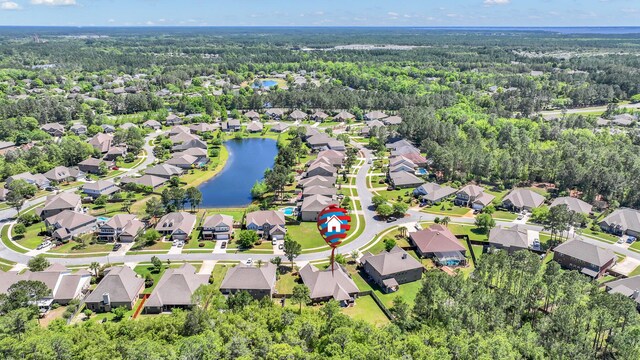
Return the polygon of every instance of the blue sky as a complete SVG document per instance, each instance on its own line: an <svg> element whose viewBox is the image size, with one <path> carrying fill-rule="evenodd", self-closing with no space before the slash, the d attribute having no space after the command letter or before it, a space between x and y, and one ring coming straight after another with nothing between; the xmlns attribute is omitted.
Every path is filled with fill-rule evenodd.
<svg viewBox="0 0 640 360"><path fill-rule="evenodd" d="M234 0L230 1L216 0L0 0L0 25L111 26L640 26L640 0Z"/></svg>

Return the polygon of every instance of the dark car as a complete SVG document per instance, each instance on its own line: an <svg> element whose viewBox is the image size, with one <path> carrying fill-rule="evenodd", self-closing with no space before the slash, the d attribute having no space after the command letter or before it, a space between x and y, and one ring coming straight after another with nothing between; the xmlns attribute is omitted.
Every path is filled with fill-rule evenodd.
<svg viewBox="0 0 640 360"><path fill-rule="evenodd" d="M112 251L118 251L122 246L123 245L119 243L115 243L117 244L114 244Z"/></svg>
<svg viewBox="0 0 640 360"><path fill-rule="evenodd" d="M221 249L225 249L227 244L226 242L222 242L221 245Z"/></svg>
<svg viewBox="0 0 640 360"><path fill-rule="evenodd" d="M395 217L388 217L387 220L388 223L394 222L398 219Z"/></svg>

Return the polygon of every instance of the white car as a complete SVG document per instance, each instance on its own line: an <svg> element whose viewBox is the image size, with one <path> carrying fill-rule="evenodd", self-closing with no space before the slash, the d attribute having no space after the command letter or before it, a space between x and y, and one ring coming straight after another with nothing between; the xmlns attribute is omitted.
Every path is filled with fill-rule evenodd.
<svg viewBox="0 0 640 360"><path fill-rule="evenodd" d="M276 245L277 244L277 240L276 239L272 239L272 243L271 241L272 245Z"/></svg>
<svg viewBox="0 0 640 360"><path fill-rule="evenodd" d="M46 248L50 246L51 244L51 242L50 241L46 241L42 243L37 247L37 250L41 250Z"/></svg>
<svg viewBox="0 0 640 360"><path fill-rule="evenodd" d="M246 262L246 265L251 265L252 263L252 258L248 258Z"/></svg>

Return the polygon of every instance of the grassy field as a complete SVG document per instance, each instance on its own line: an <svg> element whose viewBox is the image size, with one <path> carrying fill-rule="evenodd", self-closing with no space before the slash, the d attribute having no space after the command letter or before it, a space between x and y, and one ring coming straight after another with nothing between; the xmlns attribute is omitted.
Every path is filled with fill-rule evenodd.
<svg viewBox="0 0 640 360"><path fill-rule="evenodd" d="M439 215L449 216L453 216L458 217L466 214L472 210L467 207L462 207L454 205L452 201L444 201L436 205L429 206L421 209L421 212L429 213Z"/></svg>
<svg viewBox="0 0 640 360"><path fill-rule="evenodd" d="M346 315L356 320L361 320L380 327L389 323L389 320L375 302L371 296L367 296L363 297L359 297L356 301L355 306L344 308L342 312Z"/></svg>
<svg viewBox="0 0 640 360"><path fill-rule="evenodd" d="M44 222L39 222L26 227L26 233L22 235L16 235L15 230L15 226L13 227L12 234L13 239L19 244L30 249L34 249L38 247L43 241L45 237L38 235L40 232L45 230Z"/></svg>
<svg viewBox="0 0 640 360"><path fill-rule="evenodd" d="M294 276L291 272L287 272L287 273L279 275L277 282L276 289L279 294L293 294L293 288L296 284L301 283L299 276Z"/></svg>
<svg viewBox="0 0 640 360"><path fill-rule="evenodd" d="M493 218L497 220L502 220L511 221L516 220L518 215L517 214L505 211L495 211L492 215Z"/></svg>
<svg viewBox="0 0 640 360"><path fill-rule="evenodd" d="M212 272L213 284L217 287L219 288L228 270L229 269L234 266L221 264L216 264Z"/></svg>
<svg viewBox="0 0 640 360"><path fill-rule="evenodd" d="M78 254L97 253L101 253L108 252L112 251L114 244L112 243L96 243L92 245L87 244L85 247L79 248L74 248L81 244L74 241L69 241L68 243L64 244L53 249L49 251L50 253L65 254Z"/></svg>
<svg viewBox="0 0 640 360"><path fill-rule="evenodd" d="M398 196L402 197L402 201L405 201L413 197L412 193L412 189L399 189L397 190L387 190L379 191L378 194L382 196L391 202L397 202L398 200Z"/></svg>
<svg viewBox="0 0 640 360"><path fill-rule="evenodd" d="M590 229L583 229L582 234L589 236L601 241L609 243L616 243L619 239L619 237L614 235L609 234L602 232L597 232ZM640 250L640 246L636 249ZM636 243L635 243L631 246L636 245Z"/></svg>
<svg viewBox="0 0 640 360"><path fill-rule="evenodd" d="M482 234L475 226L455 224L449 223L448 227L454 235L469 235L470 240L487 241L488 239L488 234Z"/></svg>
<svg viewBox="0 0 640 360"><path fill-rule="evenodd" d="M0 258L0 270L5 271L5 272L10 270L16 263L9 260L4 259Z"/></svg>
<svg viewBox="0 0 640 360"><path fill-rule="evenodd" d="M148 274L154 281L153 286L147 288L142 292L145 294L150 294L153 290L164 273L167 268L166 264L163 264L162 268L159 272L155 272L154 266L150 265L142 265L136 266L133 270L143 278L145 278Z"/></svg>

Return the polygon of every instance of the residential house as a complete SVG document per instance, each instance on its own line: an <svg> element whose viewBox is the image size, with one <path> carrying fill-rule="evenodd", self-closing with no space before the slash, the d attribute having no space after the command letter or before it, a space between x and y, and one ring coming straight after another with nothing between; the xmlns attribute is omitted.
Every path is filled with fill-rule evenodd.
<svg viewBox="0 0 640 360"><path fill-rule="evenodd" d="M169 139L174 145L177 144L186 143L193 140L199 140L199 137L190 133L188 127L186 131L187 132L183 132L178 130L175 130L179 132L173 134L172 136L170 133L170 137Z"/></svg>
<svg viewBox="0 0 640 360"><path fill-rule="evenodd" d="M391 150L395 150L404 147L413 147L412 143L405 139L401 139L399 140L393 141L386 144L385 145L386 148Z"/></svg>
<svg viewBox="0 0 640 360"><path fill-rule="evenodd" d="M441 201L455 194L457 189L447 186L442 186L438 184L432 182L423 184L416 188L413 192L415 196L419 196L422 200L430 204L436 203Z"/></svg>
<svg viewBox="0 0 640 360"><path fill-rule="evenodd" d="M145 225L142 221L138 220L136 215L132 214L117 214L100 226L98 234L98 240L103 241L112 242L117 241L129 243L134 241L145 229Z"/></svg>
<svg viewBox="0 0 640 360"><path fill-rule="evenodd" d="M187 154L177 153L170 159L165 163L169 165L175 166L182 169L190 169L199 166L198 159L197 157Z"/></svg>
<svg viewBox="0 0 640 360"><path fill-rule="evenodd" d="M145 285L144 279L137 277L136 273L130 268L126 266L112 267L105 270L105 274L103 278L94 290L86 297L85 302L86 308L95 312L108 312L118 307L124 307L129 310L132 310L135 303L144 289Z"/></svg>
<svg viewBox="0 0 640 360"><path fill-rule="evenodd" d="M530 211L534 208L541 206L545 202L545 197L533 191L528 189L519 188L513 190L503 198L502 202L502 206L513 211L518 211L526 210Z"/></svg>
<svg viewBox="0 0 640 360"><path fill-rule="evenodd" d="M16 180L23 180L29 184L35 185L39 188L42 189L50 186L50 180L46 178L43 174L33 174L29 172L17 174L11 176L6 179L5 186L8 188L11 183Z"/></svg>
<svg viewBox="0 0 640 360"><path fill-rule="evenodd" d="M64 126L58 123L48 123L41 126L40 129L46 132L53 137L62 137L64 134L65 130Z"/></svg>
<svg viewBox="0 0 640 360"><path fill-rule="evenodd" d="M388 117L388 115L383 112L379 111L371 111L373 112L366 113L364 116L364 117L366 121L379 120L383 119Z"/></svg>
<svg viewBox="0 0 640 360"><path fill-rule="evenodd" d="M550 208L560 205L566 205L568 210L577 213L588 215L592 212L592 205L589 204L581 200L574 197L558 197L551 202Z"/></svg>
<svg viewBox="0 0 640 360"><path fill-rule="evenodd" d="M323 150L318 153L317 159L325 159L329 161L329 164L337 168L342 166L344 161L346 157L344 153L340 151L332 150Z"/></svg>
<svg viewBox="0 0 640 360"><path fill-rule="evenodd" d="M335 177L328 177L317 175L318 176L313 176L302 179L298 182L298 187L306 188L308 187L319 186L330 187L335 185L336 179Z"/></svg>
<svg viewBox="0 0 640 360"><path fill-rule="evenodd" d="M206 164L209 160L207 151L208 150L197 147L192 147L181 152L175 153L174 156L175 157L177 156L188 155L196 157L197 161L197 164L201 165Z"/></svg>
<svg viewBox="0 0 640 360"><path fill-rule="evenodd" d="M599 222L599 225L603 231L613 234L618 235L626 234L637 238L640 237L640 211L628 208L620 208L615 210Z"/></svg>
<svg viewBox="0 0 640 360"><path fill-rule="evenodd" d="M330 205L337 202L331 197L318 194L315 194L304 197L300 208L300 212L302 221L317 221L319 213L325 208Z"/></svg>
<svg viewBox="0 0 640 360"><path fill-rule="evenodd" d="M455 236L446 226L439 224L433 224L428 228L415 232L409 233L409 239L411 244L416 247L416 253L421 257L434 259L439 265L448 266L462 266L466 265L466 249Z"/></svg>
<svg viewBox="0 0 640 360"><path fill-rule="evenodd" d="M254 121L260 121L260 114L257 112L253 110L252 110L250 111L249 111L244 114L249 120Z"/></svg>
<svg viewBox="0 0 640 360"><path fill-rule="evenodd" d="M250 266L241 264L229 269L226 274L220 286L220 291L224 294L234 294L242 291L246 291L255 299L261 299L265 297L271 298L276 291L275 287L276 283L276 265L267 262L259 267Z"/></svg>
<svg viewBox="0 0 640 360"><path fill-rule="evenodd" d="M417 148L413 146L402 146L404 147L400 147L391 150L391 155L392 157L399 156L406 156L410 154L420 155L420 150Z"/></svg>
<svg viewBox="0 0 640 360"><path fill-rule="evenodd" d="M167 133L170 138L180 134L187 134L187 135L191 134L191 130L189 127L182 125L175 125ZM189 136L188 139L196 138L195 137L195 136ZM183 139L181 139L177 141L183 141ZM176 141L171 140L174 142Z"/></svg>
<svg viewBox="0 0 640 360"><path fill-rule="evenodd" d="M388 175L389 181L391 185L394 189L413 188L417 187L424 183L424 180L416 176L412 173L403 171L397 172L390 172Z"/></svg>
<svg viewBox="0 0 640 360"><path fill-rule="evenodd" d="M236 119L228 119L228 121L222 123L221 126L221 130L227 132L236 132L241 130L241 125L240 120Z"/></svg>
<svg viewBox="0 0 640 360"><path fill-rule="evenodd" d="M103 130L103 132L107 134L111 134L115 132L115 127L109 124L102 124L101 126Z"/></svg>
<svg viewBox="0 0 640 360"><path fill-rule="evenodd" d="M233 228L234 221L232 216L221 214L216 214L211 216L206 217L202 224L202 229L201 234L203 239L208 240L227 240L231 239Z"/></svg>
<svg viewBox="0 0 640 360"><path fill-rule="evenodd" d="M630 277L624 278L605 283L605 287L607 292L611 294L621 294L632 299L636 304L637 309L640 311L640 275L632 276Z"/></svg>
<svg viewBox="0 0 640 360"><path fill-rule="evenodd" d="M613 116L612 121L613 124L620 126L631 126L637 119L635 116L630 114L624 113L625 114L620 114Z"/></svg>
<svg viewBox="0 0 640 360"><path fill-rule="evenodd" d="M337 114L337 115L333 117L334 120L340 122L345 122L354 119L355 117L354 115L350 113L345 111L342 111Z"/></svg>
<svg viewBox="0 0 640 360"><path fill-rule="evenodd" d="M398 125L402 122L402 118L398 116L391 116L382 120L387 126L394 125Z"/></svg>
<svg viewBox="0 0 640 360"><path fill-rule="evenodd" d="M155 120L146 120L142 125L143 128L146 128L154 130L158 130L162 128L162 127L161 123Z"/></svg>
<svg viewBox="0 0 640 360"><path fill-rule="evenodd" d="M70 127L70 131L74 133L74 134L78 136L83 135L87 133L87 128L85 125L76 123Z"/></svg>
<svg viewBox="0 0 640 360"><path fill-rule="evenodd" d="M248 230L256 231L258 235L264 238L268 239L283 240L286 233L286 229L285 227L286 223L284 215L282 212L271 210L265 210L261 211L256 211L248 213L245 218L245 223Z"/></svg>
<svg viewBox="0 0 640 360"><path fill-rule="evenodd" d="M92 146L99 151L104 154L108 152L112 145L113 139L113 135L109 134L102 133L98 133L91 138L88 142Z"/></svg>
<svg viewBox="0 0 640 360"><path fill-rule="evenodd" d="M101 166L102 167L108 170L111 164L104 161L100 159L92 158L90 157L83 161L78 164L79 170L85 173L94 174L102 174Z"/></svg>
<svg viewBox="0 0 640 360"><path fill-rule="evenodd" d="M85 270L81 270L73 273L68 269L60 264L54 263L46 269L42 271L34 272L27 270L23 272L13 271L6 272L0 271L0 294L6 294L11 286L21 281L40 281L47 287L50 292L44 299L38 299L38 305L42 305L48 309L51 304L68 305L71 300L78 299L88 290L91 280L91 274Z"/></svg>
<svg viewBox="0 0 640 360"><path fill-rule="evenodd" d="M182 211L180 212L174 212L164 215L157 224L155 228L162 235L173 240L184 240L188 239L196 224L196 216L187 212Z"/></svg>
<svg viewBox="0 0 640 360"><path fill-rule="evenodd" d="M271 125L270 131L278 133L282 133L286 131L289 127L289 125L283 122L277 122L277 123L272 126Z"/></svg>
<svg viewBox="0 0 640 360"><path fill-rule="evenodd" d="M283 117L284 113L284 111L280 109L267 109L264 113L273 119L279 120Z"/></svg>
<svg viewBox="0 0 640 360"><path fill-rule="evenodd" d="M209 149L207 143L203 141L198 138L195 139L192 139L186 142L183 142L174 146L173 145L172 151L176 152L184 151L193 148L197 148L205 150Z"/></svg>
<svg viewBox="0 0 640 360"><path fill-rule="evenodd" d="M179 125L183 123L183 121L181 118L174 114L170 114L165 118L165 122L166 126L172 126Z"/></svg>
<svg viewBox="0 0 640 360"><path fill-rule="evenodd" d="M306 141L309 146L312 150L319 150L328 148L330 143L335 140L325 133L318 133L320 134L313 135L307 138Z"/></svg>
<svg viewBox="0 0 640 360"><path fill-rule="evenodd" d="M329 116L325 113L322 111L318 110L310 116L311 119L318 122L322 122L326 120Z"/></svg>
<svg viewBox="0 0 640 360"><path fill-rule="evenodd" d="M113 181L109 180L99 180L89 183L85 183L82 187L82 191L89 196L93 197L95 199L102 195L109 196L119 191L120 189Z"/></svg>
<svg viewBox="0 0 640 360"><path fill-rule="evenodd" d="M165 183L169 180L168 178L151 175L144 175L140 177L125 177L121 178L120 183L122 185L126 185L130 183L135 184L139 186L145 186L150 187L154 189L160 186Z"/></svg>
<svg viewBox="0 0 640 360"><path fill-rule="evenodd" d="M186 263L178 268L173 268L167 269L154 288L149 298L145 301L144 308L145 313L155 313L170 312L173 308L187 309L193 306L192 296L199 287L208 284L209 278L209 274L198 274L193 265Z"/></svg>
<svg viewBox="0 0 640 360"><path fill-rule="evenodd" d="M334 139L333 138L328 142L327 147L327 148L335 151L339 151L341 152L346 151L346 146L344 142L345 141Z"/></svg>
<svg viewBox="0 0 640 360"><path fill-rule="evenodd" d="M53 230L52 235L53 238L61 241L68 240L75 236L95 231L97 219L92 216L82 213L69 210L65 210L55 215L45 218L45 225Z"/></svg>
<svg viewBox="0 0 640 360"><path fill-rule="evenodd" d="M127 130L131 128L137 128L138 126L130 122L128 122L121 124L119 127L120 129Z"/></svg>
<svg viewBox="0 0 640 360"><path fill-rule="evenodd" d="M105 155L104 160L110 161L114 161L118 159L119 157L123 158L126 156L127 152L127 148L123 146L114 146L116 147L111 147Z"/></svg>
<svg viewBox="0 0 640 360"><path fill-rule="evenodd" d="M214 126L219 124L200 123L196 123L198 124L193 124L189 126L191 133L200 133L211 132L216 130L216 126Z"/></svg>
<svg viewBox="0 0 640 360"><path fill-rule="evenodd" d="M576 239L565 242L554 248L553 260L559 263L563 268L571 270L576 270L593 278L598 278L616 263L617 257L613 251L585 242L580 239Z"/></svg>
<svg viewBox="0 0 640 360"><path fill-rule="evenodd" d="M56 195L51 195L47 197L43 206L36 209L36 213L43 219L45 219L58 214L66 210L75 211L79 211L82 209L81 198L79 195L67 192L63 192Z"/></svg>
<svg viewBox="0 0 640 360"><path fill-rule="evenodd" d="M480 210L489 205L495 198L495 196L485 192L484 188L479 186L470 184L465 186L456 193L456 197L454 200L454 204L460 206L471 206L475 210Z"/></svg>
<svg viewBox="0 0 640 360"><path fill-rule="evenodd" d="M403 172L411 173L415 173L416 167L408 165L408 164L403 162L399 162L394 165L390 165L388 169L389 174L390 173Z"/></svg>
<svg viewBox="0 0 640 360"><path fill-rule="evenodd" d="M179 176L183 174L183 170L179 167L168 164L160 164L155 166L154 166L145 170L145 175L151 175L164 178L169 179L175 176Z"/></svg>
<svg viewBox="0 0 640 360"><path fill-rule="evenodd" d="M320 186L308 186L303 188L302 198L305 198L314 195L320 195L334 199L337 195L337 189L333 186L324 186L318 185Z"/></svg>
<svg viewBox="0 0 640 360"><path fill-rule="evenodd" d="M511 253L519 250L534 249L534 245L538 240L538 247L539 245L539 231L530 230L520 224L509 227L498 227L491 229L488 240L489 246L498 249L504 249ZM534 250L540 250L538 248Z"/></svg>
<svg viewBox="0 0 640 360"><path fill-rule="evenodd" d="M78 166L75 166L67 168L72 179L74 179L77 181L86 179L86 174L82 171L80 170Z"/></svg>
<svg viewBox="0 0 640 360"><path fill-rule="evenodd" d="M252 121L252 122L248 124L246 128L248 132L253 133L263 132L264 127L262 123L258 121Z"/></svg>
<svg viewBox="0 0 640 360"><path fill-rule="evenodd" d="M369 252L365 253L359 261L362 265L365 272L369 277L375 283L386 292L392 292L398 290L399 285L420 280L424 269L421 263L400 247L396 246L388 252L384 251L376 255Z"/></svg>
<svg viewBox="0 0 640 360"><path fill-rule="evenodd" d="M354 302L359 292L358 288L346 270L339 264L334 264L333 271L330 267L324 270L320 270L309 263L298 272L303 282L310 290L310 297L313 302L325 302L333 299L344 305Z"/></svg>
<svg viewBox="0 0 640 360"><path fill-rule="evenodd" d="M418 167L423 167L428 165L429 163L427 159L418 153L411 151L393 158L391 159L401 158L405 159L411 162L417 166Z"/></svg>
<svg viewBox="0 0 640 360"><path fill-rule="evenodd" d="M307 114L301 111L296 109L289 114L289 118L290 118L295 121L301 121L307 118Z"/></svg>
<svg viewBox="0 0 640 360"><path fill-rule="evenodd" d="M307 178L316 176L333 177L337 174L337 169L334 167L325 163L317 162L311 165L310 165L305 174Z"/></svg>
<svg viewBox="0 0 640 360"><path fill-rule="evenodd" d="M62 166L57 166L43 174L44 177L51 182L62 183L72 181L74 178L71 174L69 168Z"/></svg>

